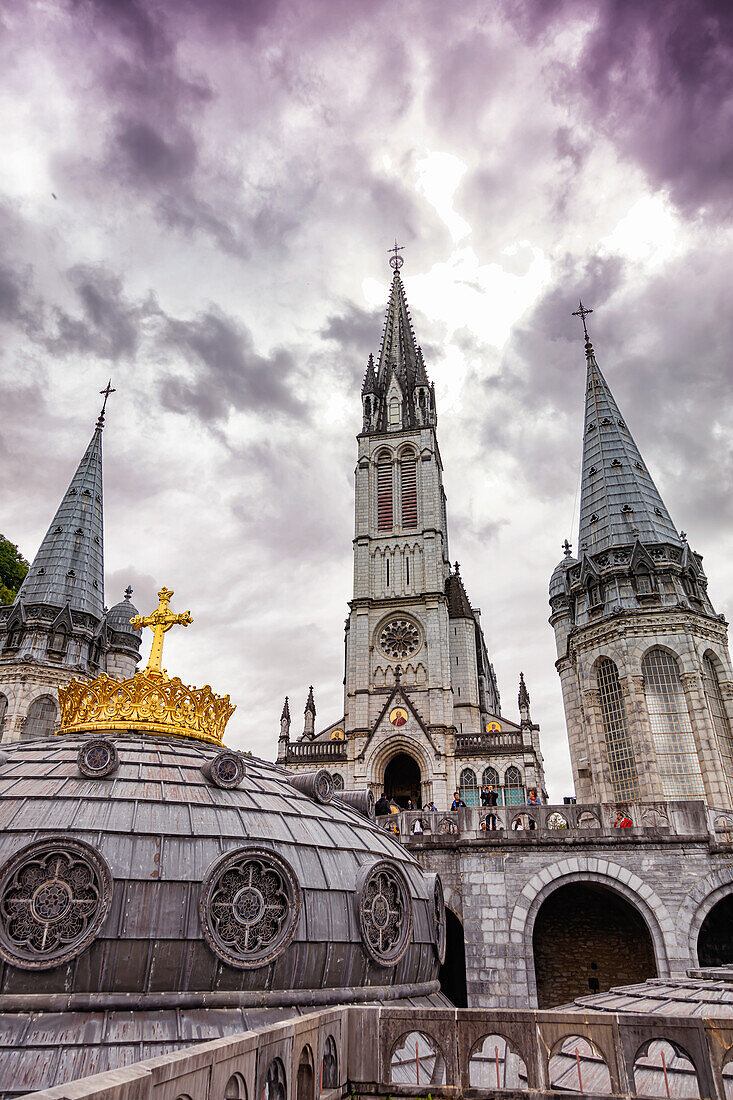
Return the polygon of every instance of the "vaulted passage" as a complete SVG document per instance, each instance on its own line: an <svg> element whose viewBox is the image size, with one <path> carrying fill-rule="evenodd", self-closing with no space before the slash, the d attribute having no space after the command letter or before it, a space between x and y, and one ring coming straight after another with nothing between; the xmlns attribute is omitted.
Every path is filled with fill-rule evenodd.
<svg viewBox="0 0 733 1100"><path fill-rule="evenodd" d="M441 990L451 1001L457 1007L467 1007L467 993L464 931L460 920L450 909L446 908L446 954L445 961L439 972Z"/></svg>
<svg viewBox="0 0 733 1100"><path fill-rule="evenodd" d="M698 957L700 966L717 966L733 963L733 893L720 900L709 912L703 923L698 936Z"/></svg>
<svg viewBox="0 0 733 1100"><path fill-rule="evenodd" d="M651 935L642 917L632 905L612 890L594 883L575 883L557 888L542 904L534 925L533 946L539 1008L563 1005L580 996L609 989L613 986L641 982L657 974Z"/></svg>
<svg viewBox="0 0 733 1100"><path fill-rule="evenodd" d="M390 760L385 770L384 786L387 797L392 798L402 807L406 808L409 798L415 807L421 807L421 776L420 769L415 759L406 753L400 753Z"/></svg>

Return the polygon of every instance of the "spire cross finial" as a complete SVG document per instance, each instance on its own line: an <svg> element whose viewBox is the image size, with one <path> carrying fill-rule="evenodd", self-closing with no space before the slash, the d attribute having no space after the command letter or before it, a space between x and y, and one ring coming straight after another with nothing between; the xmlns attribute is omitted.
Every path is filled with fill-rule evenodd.
<svg viewBox="0 0 733 1100"><path fill-rule="evenodd" d="M129 620L135 631L148 625L153 631L153 641L149 660L146 670L147 674L162 676L165 670L162 669L162 657L164 634L174 625L180 625L187 626L194 621L189 611L177 614L171 612L169 606L173 591L164 587L158 592L159 606L148 616L135 615Z"/></svg>
<svg viewBox="0 0 733 1100"><path fill-rule="evenodd" d="M395 237L394 247L387 251L392 254L389 261L390 265L395 272L401 268L405 259L398 254L404 249L404 246L399 246Z"/></svg>
<svg viewBox="0 0 733 1100"><path fill-rule="evenodd" d="M99 391L104 397L104 401L98 420L97 427L102 427L104 422L107 401L110 395L117 390L111 387L111 379L109 379L107 385L103 390Z"/></svg>
<svg viewBox="0 0 733 1100"><path fill-rule="evenodd" d="M572 313L573 316L580 316L582 320L586 343L589 343L589 337L585 317L594 311L591 309L587 309L583 306L582 301L579 300L579 310Z"/></svg>
<svg viewBox="0 0 733 1100"><path fill-rule="evenodd" d="M570 542L566 539L562 545L564 552L565 556L570 556L571 552L571 546Z"/></svg>

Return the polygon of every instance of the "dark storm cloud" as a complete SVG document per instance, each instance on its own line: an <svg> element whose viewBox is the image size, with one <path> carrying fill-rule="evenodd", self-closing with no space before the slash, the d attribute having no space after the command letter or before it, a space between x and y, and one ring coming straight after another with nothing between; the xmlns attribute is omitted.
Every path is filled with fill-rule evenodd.
<svg viewBox="0 0 733 1100"><path fill-rule="evenodd" d="M151 309L155 312L154 305L135 302L125 296L121 279L101 266L78 265L67 272L67 278L73 289L78 303L78 311L73 314L57 307L53 311L53 320L44 341L49 350L55 354L65 355L83 353L110 360L134 356L139 346L141 320Z"/></svg>
<svg viewBox="0 0 733 1100"><path fill-rule="evenodd" d="M730 183L733 172L733 146L728 138L733 120L733 7L728 0L667 0L663 3L640 3L635 0L610 0L590 6L577 0L559 0L549 3L525 3L518 23L530 36L549 35L573 22L591 24L575 62L558 72L557 95L582 100L586 123L611 137L621 152L637 160L658 187L668 187L674 200L690 214L710 204L727 216L733 212Z"/></svg>
<svg viewBox="0 0 733 1100"><path fill-rule="evenodd" d="M294 394L296 378L295 362L290 352L278 347L268 356L259 355L255 350L250 332L242 325L214 306L191 321L168 319L160 343L173 347L196 366L195 378L190 379L181 374L170 374L160 382L160 399L165 406L175 412L193 414L207 424L226 419L232 409L241 411L277 413L289 416L305 416L305 406Z"/></svg>
<svg viewBox="0 0 733 1100"><path fill-rule="evenodd" d="M195 144L190 133L184 132L170 139L166 139L149 123L126 121L119 129L116 140L133 182L141 180L154 185L188 178L195 168L197 157Z"/></svg>

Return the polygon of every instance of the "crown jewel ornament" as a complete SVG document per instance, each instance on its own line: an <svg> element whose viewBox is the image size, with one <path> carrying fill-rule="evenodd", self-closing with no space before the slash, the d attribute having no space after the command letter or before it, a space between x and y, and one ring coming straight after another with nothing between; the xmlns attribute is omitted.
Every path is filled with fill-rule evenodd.
<svg viewBox="0 0 733 1100"><path fill-rule="evenodd" d="M115 730L121 732L144 731L179 737L189 737L222 745L225 727L235 708L228 696L216 696L208 684L202 688L186 685L177 677L170 678L162 665L164 634L175 625L187 626L194 621L188 611L177 614L170 611L170 600L174 592L164 587L158 592L159 606L148 616L135 615L130 621L134 629L151 628L154 636L147 668L126 680L116 680L103 673L92 682L74 680L58 690L61 712L61 726L58 734Z"/></svg>

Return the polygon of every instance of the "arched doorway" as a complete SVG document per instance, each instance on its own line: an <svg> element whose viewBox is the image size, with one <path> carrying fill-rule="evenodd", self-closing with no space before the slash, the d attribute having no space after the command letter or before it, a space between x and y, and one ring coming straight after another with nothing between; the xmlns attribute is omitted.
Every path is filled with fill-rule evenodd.
<svg viewBox="0 0 733 1100"><path fill-rule="evenodd" d="M461 921L450 909L446 907L446 952L445 961L439 970L439 978L441 990L457 1008L467 1008L467 995L464 933Z"/></svg>
<svg viewBox="0 0 733 1100"><path fill-rule="evenodd" d="M613 986L637 983L657 975L652 939L644 919L632 904L611 889L593 882L562 885L547 897L537 913L533 934L533 947L538 1003L539 1008L558 1006L590 993L606 991Z"/></svg>
<svg viewBox="0 0 733 1100"><path fill-rule="evenodd" d="M697 949L700 966L720 966L733 962L733 893L723 898L713 906L703 922L698 936Z"/></svg>
<svg viewBox="0 0 733 1100"><path fill-rule="evenodd" d="M402 752L393 757L386 766L384 778L384 789L388 798L392 798L403 808L407 806L408 800L412 799L413 804L417 807L421 807L421 775L419 766L413 757L406 753Z"/></svg>

